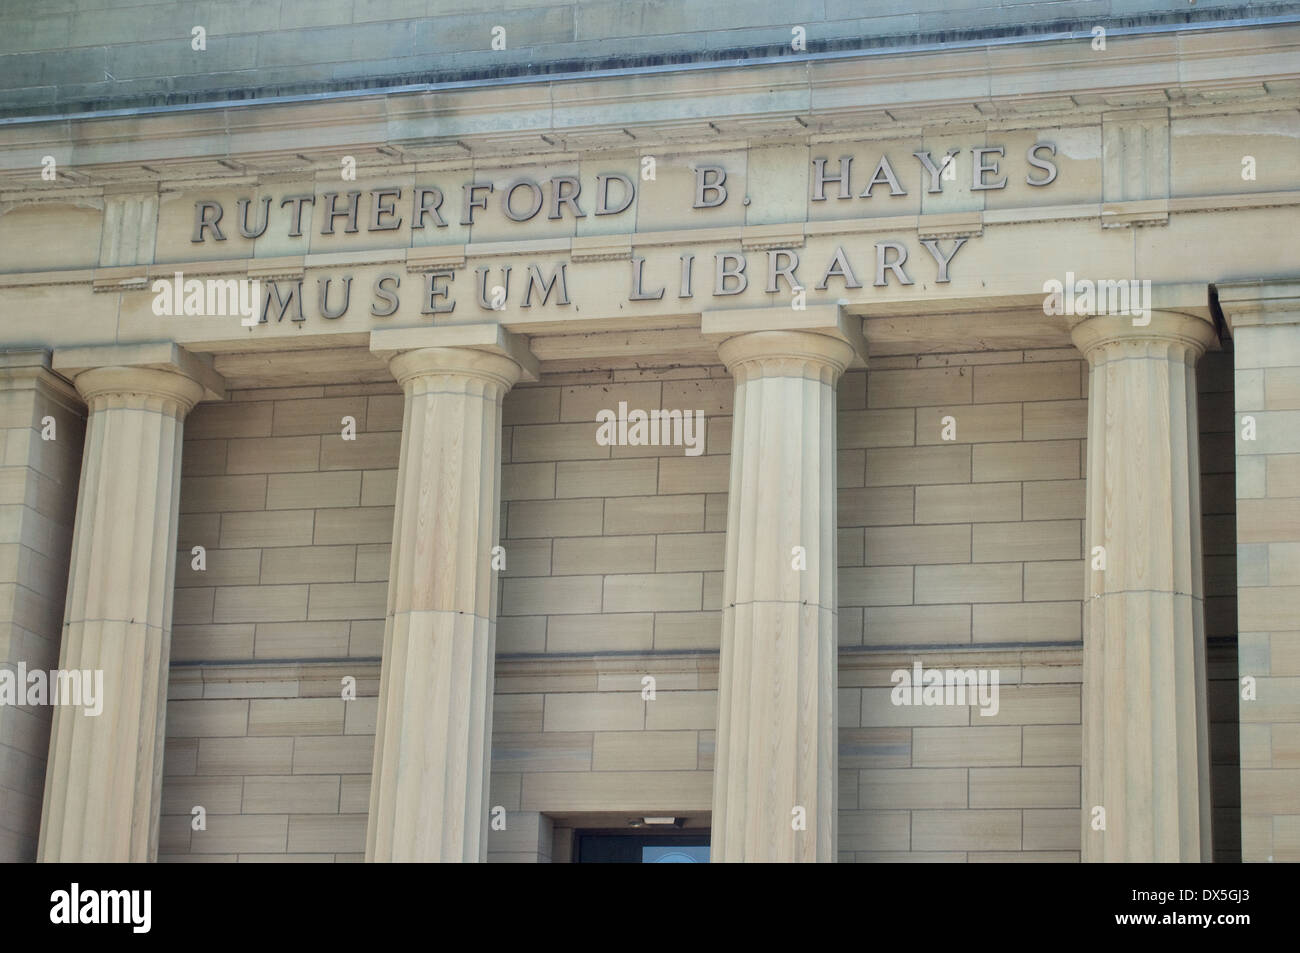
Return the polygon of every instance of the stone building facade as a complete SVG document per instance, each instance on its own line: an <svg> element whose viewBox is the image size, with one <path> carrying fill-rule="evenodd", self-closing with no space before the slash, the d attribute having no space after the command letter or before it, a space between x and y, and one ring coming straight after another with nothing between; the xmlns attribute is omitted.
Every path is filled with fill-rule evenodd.
<svg viewBox="0 0 1300 953"><path fill-rule="evenodd" d="M1300 204L1300 5L1235 3L895 3L870 18L847 2L530 2L266 2L47 5L0 18L0 858L10 861L577 861L659 844L716 861L1293 861L1300 856L1300 271L1293 241ZM100 690L62 705L32 694L29 673L77 671Z"/></svg>

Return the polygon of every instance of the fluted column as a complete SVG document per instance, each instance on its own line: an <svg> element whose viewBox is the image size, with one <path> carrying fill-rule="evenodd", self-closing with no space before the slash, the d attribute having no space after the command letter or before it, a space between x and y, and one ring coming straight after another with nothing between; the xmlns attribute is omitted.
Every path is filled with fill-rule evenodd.
<svg viewBox="0 0 1300 953"><path fill-rule="evenodd" d="M834 861L836 848L837 805L836 476L836 382L854 355L852 347L832 336L810 332L766 330L730 337L719 346L719 355L734 377L735 390L727 532L711 845L712 861Z"/></svg>
<svg viewBox="0 0 1300 953"><path fill-rule="evenodd" d="M490 555L498 537L501 399L520 376L520 365L507 356L461 347L428 347L399 352L389 363L406 396L399 468L367 841L368 861L484 861L487 849L488 785L494 673L496 589Z"/></svg>
<svg viewBox="0 0 1300 953"><path fill-rule="evenodd" d="M183 419L204 393L204 386L185 374L157 367L104 366L77 373L74 384L87 404L88 412L59 668L102 673L102 714L90 715L81 707L54 708L38 854L40 861L122 862L155 860L158 840L165 706L170 645Z"/></svg>
<svg viewBox="0 0 1300 953"><path fill-rule="evenodd" d="M1088 437L1083 681L1082 854L1084 861L1192 862L1210 859L1209 759L1195 364L1214 337L1213 325L1201 317L1157 310L1144 327L1123 316L1091 316L1073 327L1072 338L1089 361ZM1104 809L1104 830L1098 829L1099 807Z"/></svg>

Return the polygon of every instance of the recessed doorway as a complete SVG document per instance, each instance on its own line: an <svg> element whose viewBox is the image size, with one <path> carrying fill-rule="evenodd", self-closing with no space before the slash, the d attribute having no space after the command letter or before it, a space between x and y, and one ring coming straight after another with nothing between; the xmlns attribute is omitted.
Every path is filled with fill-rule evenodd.
<svg viewBox="0 0 1300 953"><path fill-rule="evenodd" d="M709 863L709 833L708 829L665 833L640 829L629 831L577 831L574 860L579 863Z"/></svg>

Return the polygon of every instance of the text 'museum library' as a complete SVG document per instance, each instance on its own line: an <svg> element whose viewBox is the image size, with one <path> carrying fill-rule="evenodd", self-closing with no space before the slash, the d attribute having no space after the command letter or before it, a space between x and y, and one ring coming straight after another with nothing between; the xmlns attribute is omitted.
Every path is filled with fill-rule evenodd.
<svg viewBox="0 0 1300 953"><path fill-rule="evenodd" d="M1049 3L825 2L339 2L98 4L0 12L0 860L182 862L1283 862L1300 860L1300 3L1113 2L1095 24Z"/></svg>

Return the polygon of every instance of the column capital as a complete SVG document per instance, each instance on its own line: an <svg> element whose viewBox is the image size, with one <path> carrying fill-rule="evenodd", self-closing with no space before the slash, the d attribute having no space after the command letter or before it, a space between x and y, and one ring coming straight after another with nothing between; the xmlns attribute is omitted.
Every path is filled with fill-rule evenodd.
<svg viewBox="0 0 1300 953"><path fill-rule="evenodd" d="M8 349L0 352L0 387L8 389L15 385L24 386L51 372L51 350L44 348L28 348L24 349Z"/></svg>
<svg viewBox="0 0 1300 953"><path fill-rule="evenodd" d="M1151 310L1145 319L1124 315L1101 314L1081 316L1071 321L1071 338L1076 347L1092 362L1101 349L1113 344L1174 346L1188 349L1194 361L1218 338L1212 320L1206 317L1179 311Z"/></svg>
<svg viewBox="0 0 1300 953"><path fill-rule="evenodd" d="M45 348L6 350L0 353L0 391L46 388L48 393L79 415L85 414L75 389L62 377L52 370L52 352Z"/></svg>
<svg viewBox="0 0 1300 953"><path fill-rule="evenodd" d="M719 358L735 378L743 372L756 372L751 376L809 376L798 369L802 366L811 365L817 369L819 378L829 369L832 384L840 377L851 362L854 355L853 348L842 340L815 332L764 330L740 334L726 339L718 347Z"/></svg>
<svg viewBox="0 0 1300 953"><path fill-rule="evenodd" d="M521 367L511 359L497 354L465 348L430 347L401 352L389 358L389 367L398 383L405 388L409 382L432 376L448 375L473 379L500 387L502 395L519 380Z"/></svg>
<svg viewBox="0 0 1300 953"><path fill-rule="evenodd" d="M389 329L372 332L370 336L370 351L387 362L394 376L403 387L410 379L437 374L455 374L484 379L498 384L507 390L519 380L537 381L540 365L529 349L527 337L509 332L498 324L475 324Z"/></svg>
<svg viewBox="0 0 1300 953"><path fill-rule="evenodd" d="M1272 281L1255 279L1241 282L1218 282L1214 287L1220 307L1230 331L1234 333L1237 327L1254 326L1292 325L1300 324L1300 280L1280 280Z"/></svg>
<svg viewBox="0 0 1300 953"><path fill-rule="evenodd" d="M718 343L720 359L730 368L731 362L723 353L723 346L728 345L728 353L748 355L734 358L738 362L766 357L797 357L802 360L817 359L814 354L823 353L822 361L833 366L838 364L837 377L848 367L865 367L867 349L860 316L847 314L840 305L813 305L800 310L787 307L776 307L705 311L701 318L701 336ZM752 342L739 350L731 341L741 337L752 337L760 333L788 335L783 346L778 338L764 338L765 346ZM767 346L773 350L770 355L748 354L751 350ZM782 347L793 347L796 353L780 354ZM804 338L814 339L802 345L794 343Z"/></svg>
<svg viewBox="0 0 1300 953"><path fill-rule="evenodd" d="M55 351L52 360L53 369L71 380L82 398L89 406L98 399L119 395L135 394L176 403L182 417L200 401L225 399L225 382L211 365L173 342L150 342L138 344L115 344L62 348Z"/></svg>

